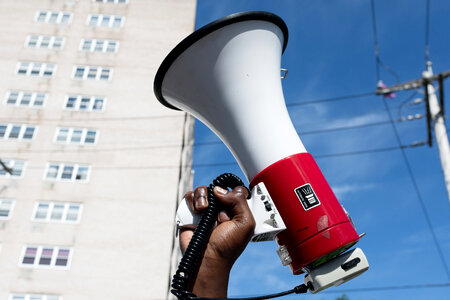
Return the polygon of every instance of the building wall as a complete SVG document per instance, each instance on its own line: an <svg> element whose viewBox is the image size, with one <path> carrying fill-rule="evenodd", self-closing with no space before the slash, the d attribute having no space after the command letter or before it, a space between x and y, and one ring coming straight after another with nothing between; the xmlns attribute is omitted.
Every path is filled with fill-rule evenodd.
<svg viewBox="0 0 450 300"><path fill-rule="evenodd" d="M125 3L101 3L91 0L24 0L20 1L0 1L0 124L27 124L37 126L33 140L0 139L0 159L26 160L22 177L0 176L0 199L14 200L14 206L8 218L0 220L0 299L7 299L14 294L56 295L65 300L78 299L165 299L167 295L173 247L173 221L177 199L190 183L190 172L192 137L192 119L181 112L171 111L160 104L153 95L153 77L166 54L194 28L195 0L130 0ZM72 249L68 269L21 266L23 248L27 245L66 247ZM81 220L75 224L37 221L32 218L37 201L82 204ZM48 162L90 165L89 179L85 182L44 179ZM56 127L97 129L97 142L93 145L57 144L54 140ZM66 95L93 95L106 97L106 104L103 111L76 111L64 109ZM15 90L48 93L45 105L41 108L17 107L5 104L7 93ZM54 63L56 67L54 75L48 78L15 74L19 61ZM72 78L75 65L110 67L113 77L109 80L81 80ZM29 48L25 46L26 37L32 34L65 37L63 48L58 50ZM80 52L80 40L92 38L119 41L118 53ZM124 17L123 28L92 27L87 25L88 14L118 15ZM37 22L35 18L38 10L63 11L73 13L70 24L53 24Z"/></svg>

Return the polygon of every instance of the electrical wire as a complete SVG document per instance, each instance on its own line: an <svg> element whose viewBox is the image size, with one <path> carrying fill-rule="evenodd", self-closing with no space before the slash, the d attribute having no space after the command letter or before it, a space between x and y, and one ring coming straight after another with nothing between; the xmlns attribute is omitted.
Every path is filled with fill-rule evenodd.
<svg viewBox="0 0 450 300"><path fill-rule="evenodd" d="M414 91L413 93L404 100L401 103L398 108L398 117L401 117L401 112L404 106L405 105L412 99L417 95L417 91Z"/></svg>
<svg viewBox="0 0 450 300"><path fill-rule="evenodd" d="M66 120L62 118L37 118L37 121L55 122L84 122L99 121L103 122L108 121L128 121L145 120L175 118L182 118L185 116L181 114L177 115L169 115L147 116L140 116L118 117L104 117L100 118L96 117L86 118L71 118ZM8 118L8 120L23 122L23 118ZM7 121L10 122L12 121Z"/></svg>
<svg viewBox="0 0 450 300"><path fill-rule="evenodd" d="M425 60L426 66L429 61L430 61L429 56L429 23L430 5L430 1L428 0L426 0L426 4L425 23Z"/></svg>
<svg viewBox="0 0 450 300"><path fill-rule="evenodd" d="M380 71L380 66L381 66L395 78L398 84L400 82L400 78L396 72L395 72L384 64L381 60L379 52L379 47L376 22L376 17L374 0L371 0L372 25L373 36L374 40L375 57L376 67L376 76L377 82L379 82L381 78Z"/></svg>
<svg viewBox="0 0 450 300"><path fill-rule="evenodd" d="M369 96L375 95L375 92L365 92L363 93L346 95L342 96L326 98L305 101L295 102L291 102L286 104L287 107L294 106L306 105L319 103L337 101L351 99L368 97Z"/></svg>
<svg viewBox="0 0 450 300"><path fill-rule="evenodd" d="M411 167L408 159L405 152L404 148L401 148L401 153L409 175L415 191L428 226L440 258L448 279L450 280L450 271L445 260L443 253L437 239L433 226L432 226L430 217L426 209L426 207L420 192ZM401 142L400 136L393 120L391 113L384 97L382 99L386 109L386 111L391 121L392 128L395 135L397 141L400 146Z"/></svg>
<svg viewBox="0 0 450 300"><path fill-rule="evenodd" d="M447 277L450 281L450 272L444 257L443 253L439 244L428 213L425 204L421 195L410 164L405 151L403 147L401 147L401 139L398 131L395 125L391 112L384 96L382 99L386 112L388 116L395 136L398 144L400 147L401 153L405 164L416 194L419 201L420 206L423 213L431 235L433 240L443 267L447 275ZM374 0L371 0L372 18L374 41L375 52L377 65L377 69L376 73L378 82L380 79L379 69L378 65L380 64L379 55L379 48L377 38L375 9L374 4ZM429 4L427 4L427 10L429 10Z"/></svg>
<svg viewBox="0 0 450 300"><path fill-rule="evenodd" d="M314 158L318 159L325 158L345 156L349 156L367 154L392 151L402 148L415 147L424 145L403 145L401 146L397 146L365 150L348 152L336 153L314 155ZM176 169L180 168L180 165L157 165L147 166L143 165L137 166L92 166L97 170L105 170L109 171L114 170L151 170L172 169ZM211 163L200 163L192 164L194 163L186 164L182 165L183 168L189 167L196 168L211 167L230 166L237 165L237 162L233 162ZM27 169L45 169L45 167L37 166L28 166Z"/></svg>
<svg viewBox="0 0 450 300"><path fill-rule="evenodd" d="M308 292L308 288L305 284L301 284L293 288L293 289L282 292L267 295L261 296L252 297L234 298L215 298L195 297L190 298L193 300L257 300L270 299L285 296L291 294L300 294Z"/></svg>
<svg viewBox="0 0 450 300"><path fill-rule="evenodd" d="M188 131L188 127L187 125L189 117L187 113L184 113L184 121L183 132L181 138L181 147L179 161L179 172L178 176L177 185L178 186L175 199L181 199L181 194L180 196L182 182L183 172L185 168L183 167L185 156L186 141L188 140L187 135ZM176 242L176 238L172 239L170 254L173 255L176 250L175 246ZM169 273L167 285L168 290L170 290L171 280L172 278ZM169 270L172 270L173 265L173 261L174 260L170 259L169 264ZM175 210L176 213L178 210L179 202L175 201L176 205Z"/></svg>
<svg viewBox="0 0 450 300"><path fill-rule="evenodd" d="M146 120L153 119L176 118L181 118L185 116L180 114L181 115L170 115L148 116L140 116L118 117L102 117L78 118L73 118L69 120L65 120L60 118L39 118L38 121L40 122L44 121L51 122L60 122L64 123L65 121L76 122L86 122L99 121L103 122L108 121L127 121ZM295 106L327 102L358 98L361 98L373 95L375 95L375 92L371 91L362 93L352 94L341 96L318 99L303 101L287 103L286 106ZM8 118L8 122L14 122L16 121L23 122L23 118L18 118L16 119L12 118Z"/></svg>
<svg viewBox="0 0 450 300"><path fill-rule="evenodd" d="M368 123L357 125L345 126L330 128L321 129L308 131L297 131L298 134L302 136L306 135L310 135L323 133L340 131L370 127L376 126L385 125L390 123L390 121L379 121L377 122ZM223 144L222 140L217 140L215 141L197 142L193 145L196 146L202 146L218 144Z"/></svg>
<svg viewBox="0 0 450 300"><path fill-rule="evenodd" d="M371 4L372 22L372 27L374 42L375 59L376 71L376 78L378 83L380 79L381 78L380 74L379 55L379 49L377 36L377 30L375 12L375 7L374 0L371 0Z"/></svg>
<svg viewBox="0 0 450 300"><path fill-rule="evenodd" d="M184 115L164 115L160 116L140 116L118 117L107 117L100 118L96 117L86 118L81 118L79 119L73 118L69 120L65 120L60 118L40 118L36 121L43 122L59 122L63 123L67 121L68 122L88 122L99 121L103 122L108 121L129 121L146 120L153 119L176 118L182 118ZM337 101L357 98L361 98L371 96L376 94L372 90L371 92L367 92L355 94L351 94L342 96L325 98L312 100L303 101L287 103L286 106L298 106L319 103ZM23 122L23 118L8 118L8 122ZM33 122L32 120L29 122Z"/></svg>
<svg viewBox="0 0 450 300"><path fill-rule="evenodd" d="M328 294L335 293L344 293L355 292L376 291L399 290L411 289L428 288L433 288L448 287L450 286L450 282L445 282L447 283L437 283L427 284L405 285L384 286L376 287L365 287L361 288L345 289L332 289L320 292L323 294L330 293Z"/></svg>
<svg viewBox="0 0 450 300"><path fill-rule="evenodd" d="M117 148L119 147L107 148L89 148L90 145L82 145L87 147L85 148L80 148L68 149L64 148L56 149L31 149L26 151L26 153L34 154L63 153L82 153L105 152L134 151L142 151L154 149L176 148L180 147L180 143L175 144L152 145L140 146L136 146ZM308 135L319 134L323 133L340 131L364 128L385 125L390 123L390 121L381 121L356 125L344 126L339 127L329 128L307 131L302 131L298 132L301 136ZM200 146L213 145L224 144L219 140L214 141L198 142L193 144L193 146ZM17 153L17 149L12 150L5 150L1 153ZM58 145L70 147L71 146L79 146L75 144L58 144Z"/></svg>

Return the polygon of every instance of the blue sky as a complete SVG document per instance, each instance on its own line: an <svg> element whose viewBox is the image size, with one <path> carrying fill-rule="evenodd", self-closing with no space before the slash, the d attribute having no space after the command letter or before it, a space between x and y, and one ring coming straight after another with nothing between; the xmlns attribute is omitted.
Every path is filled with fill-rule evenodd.
<svg viewBox="0 0 450 300"><path fill-rule="evenodd" d="M290 71L283 83L284 94L291 118L307 150L316 157L316 161L341 202L350 213L359 232L368 232L358 244L365 252L371 265L370 270L357 279L319 295L291 296L285 298L300 297L304 299L334 299L348 289L424 284L444 283L450 281L438 253L400 150L395 150L354 155L324 157L331 154L387 148L399 146L390 122L380 125L346 130L311 133L318 130L390 121L380 96L369 96L336 101L297 105L302 102L333 97L372 92L376 86L376 72L371 17L370 0L348 0L328 1L284 0L280 1L258 0L198 0L196 27L200 27L223 16L242 11L260 10L272 12L283 18L289 28L289 41L282 59L282 66ZM380 55L383 63L396 72L402 81L418 78L424 69L425 27L426 0L375 0L375 6ZM287 267L282 267L277 255L274 241L249 245L233 269L229 287L229 297L265 294L289 289L303 281L302 276L293 276ZM447 265L450 265L450 211L436 145L406 149L406 154ZM431 0L430 13L430 55L435 73L450 69L450 2L445 0ZM195 145L194 152L195 185L207 184L222 172L232 172L244 178L237 164L202 166L198 164L218 164L236 162L224 144ZM346 292L350 299L443 299L450 294L450 287L433 288ZM393 118L425 112L424 104L413 106L401 104L409 97L420 98L423 94L408 91L397 93L396 99L387 99ZM417 121L396 123L403 146L426 138L426 125L423 119ZM195 143L218 141L217 137L200 122L196 122ZM396 78L382 68L381 77L388 86L397 83ZM450 80L445 82L445 92L450 94ZM450 104L447 96L446 107Z"/></svg>

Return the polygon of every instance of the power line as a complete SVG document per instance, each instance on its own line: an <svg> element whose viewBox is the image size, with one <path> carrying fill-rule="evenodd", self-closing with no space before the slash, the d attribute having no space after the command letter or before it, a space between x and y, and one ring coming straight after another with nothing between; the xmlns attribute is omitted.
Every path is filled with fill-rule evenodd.
<svg viewBox="0 0 450 300"><path fill-rule="evenodd" d="M379 52L379 47L376 22L376 17L374 0L371 0L372 25L373 34L374 42L375 55L376 67L376 76L377 82L379 82L381 78L380 71L380 66L381 66L388 72L393 76L395 77L397 82L400 82L400 78L396 72L395 72L384 64L381 60Z"/></svg>
<svg viewBox="0 0 450 300"><path fill-rule="evenodd" d="M388 121L377 121L379 122L368 123L357 125L344 126L332 128L328 128L315 130L307 131L298 131L296 132L302 136L305 135L310 135L323 133L341 131L346 130L357 129L376 126L385 125L391 123ZM215 141L199 142L198 142L193 145L196 146L201 146L217 144L222 144L222 141L218 140Z"/></svg>
<svg viewBox="0 0 450 300"><path fill-rule="evenodd" d="M344 100L358 98L362 98L374 95L376 94L373 92L365 92L363 93L346 95L342 96L326 98L305 101L295 102L291 102L286 104L287 107L304 105L320 103Z"/></svg>
<svg viewBox="0 0 450 300"><path fill-rule="evenodd" d="M30 120L26 122L23 122L23 118L8 118L2 123L10 123L17 122L29 124L34 124L34 122L40 122L36 125L40 126L43 125L49 125L53 126L56 121L58 126L70 126L65 124L69 122L75 123L80 122L102 121L100 122L109 121L133 121L153 119L176 118L180 118L184 116L180 115L175 115L173 116L165 115L163 116L146 116L124 117L95 118L74 119L48 118L41 118L34 120ZM373 92L365 92L367 93L353 94L335 97L325 98L313 100L304 101L288 103L287 102L286 106L299 106L320 103L337 101L351 99L368 97L377 94ZM116 128L104 127L100 127L96 126L96 128L105 129L118 129Z"/></svg>
<svg viewBox="0 0 450 300"><path fill-rule="evenodd" d="M447 278L450 279L450 272L439 244L424 202L419 190L418 185L416 181L411 167L408 159L405 152L404 148L400 147L401 153L409 175L419 202L422 211L436 247L439 256L444 269L447 275ZM395 125L391 112L384 96L382 99L385 109L390 121L395 136L399 146L402 144L400 136L398 131ZM376 18L374 6L374 0L371 0L372 15L374 40L375 53L377 57L377 64L379 61L379 50L377 42L376 29L376 23L375 22ZM379 76L378 69L377 71L377 76ZM427 3L427 7L429 6Z"/></svg>
<svg viewBox="0 0 450 300"><path fill-rule="evenodd" d="M404 100L401 103L398 107L398 116L401 117L401 112L404 106L405 105L413 98L417 95L417 91L413 91L415 92L413 93Z"/></svg>
<svg viewBox="0 0 450 300"><path fill-rule="evenodd" d="M426 4L425 23L425 62L426 64L430 61L429 56L429 23L430 5L430 1L428 0L426 0Z"/></svg>
<svg viewBox="0 0 450 300"><path fill-rule="evenodd" d="M389 121L378 121L380 122L376 122L361 124L357 125L343 126L339 127L322 129L310 131L300 132L298 132L302 135L306 135L317 134L322 133L339 131L364 128L376 126L385 125L389 123Z"/></svg>
<svg viewBox="0 0 450 300"><path fill-rule="evenodd" d="M81 122L102 121L100 122L109 121L128 121L145 120L154 119L177 118L182 118L185 116L180 114L181 115L169 115L151 116L153 115L147 116L134 116L122 117L94 118L96 117L90 118L78 118L80 119L74 118L67 119L61 118L39 118L35 121L54 122L62 122L60 123L69 122ZM23 122L23 118L7 118L8 122L13 122L17 121L19 122ZM30 121L33 122L33 120Z"/></svg>
<svg viewBox="0 0 450 300"><path fill-rule="evenodd" d="M380 79L381 78L380 74L379 61L379 48L377 36L377 30L375 12L375 7L374 0L371 0L371 4L372 22L372 27L374 42L375 57L376 67L376 78L378 83Z"/></svg>
<svg viewBox="0 0 450 300"><path fill-rule="evenodd" d="M397 150L401 148L416 147L416 145L406 145L402 146L397 146L356 151L336 153L314 155L314 158L318 159L325 158L356 155L376 153ZM137 166L93 166L97 170L137 170L156 169L154 170L163 169L167 169L180 168L179 164L175 165L157 165L147 166L143 165ZM210 163L199 163L193 164L193 163L182 165L183 168L188 167L198 168L201 167L209 167L226 166L237 165L237 162L233 161L234 162ZM30 166L26 169L42 169L46 167Z"/></svg>
<svg viewBox="0 0 450 300"><path fill-rule="evenodd" d="M337 153L323 154L313 155L315 159L327 158L336 157L349 156L375 153L386 152L400 149L404 148L415 147L417 146L402 145L404 146L397 146L381 148L369 149L367 150L353 151ZM236 162L225 162L223 163L213 163L193 164L192 167L204 167L217 166L234 165L238 163Z"/></svg>
<svg viewBox="0 0 450 300"><path fill-rule="evenodd" d="M38 122L39 121L58 122L62 122L69 121L76 122L107 121L118 121L116 120L125 121L145 120L152 119L175 118L177 117L182 119L183 115L164 115L162 116L138 116L120 117L98 118L92 118L74 119L66 120L59 118L39 118ZM296 106L327 102L366 97L370 96L375 95L375 92L371 91L369 92L359 93L327 98L317 99L287 103L286 106ZM10 118L8 122L21 121L24 119L16 119Z"/></svg>
<svg viewBox="0 0 450 300"><path fill-rule="evenodd" d="M72 153L105 152L133 151L146 150L164 148L180 147L180 144L166 144L164 145L152 145L140 146L117 148L118 147L108 148L93 148L71 149L67 149L63 148L59 149L45 149L27 150L26 153L37 153L41 154L50 153ZM363 124L321 129L308 131L301 131L297 133L304 135L308 135L348 130L364 128L385 125L390 123L390 121L379 121L377 122L367 123ZM200 142L194 143L194 146L202 146L218 144L222 144L222 141L216 140L217 141ZM17 150L5 150L1 153L17 153Z"/></svg>
<svg viewBox="0 0 450 300"><path fill-rule="evenodd" d="M443 253L439 244L428 213L424 202L420 192L411 167L409 161L403 148L401 148L401 153L407 169L409 175L418 199L425 218L426 222L428 226L434 242L444 269L446 272L448 279L450 279L450 272L445 260ZM383 102L386 108L386 111L389 116L395 136L399 145L401 145L401 141L400 136L397 129L395 125L390 111L386 102L386 100L383 96Z"/></svg>
<svg viewBox="0 0 450 300"><path fill-rule="evenodd" d="M159 145L137 146L133 147L111 148L95 148L71 149L47 149L27 150L23 153L32 154L37 154L60 153L84 153L107 152L131 151L141 151L155 149L176 148L180 148L182 144L171 144L167 145ZM17 153L17 150L12 150L10 151L6 150L1 153Z"/></svg>
<svg viewBox="0 0 450 300"><path fill-rule="evenodd" d="M413 289L428 288L433 288L448 287L450 286L450 282L445 282L447 283L438 283L426 284L404 285L383 286L377 287L365 287L361 288L345 289L340 289L328 290L321 292L324 293L343 293L354 292L375 291L397 290Z"/></svg>
<svg viewBox="0 0 450 300"><path fill-rule="evenodd" d="M11 175L12 175L13 169L7 166L6 165L2 160L1 158L0 161L0 165L4 171L10 174Z"/></svg>

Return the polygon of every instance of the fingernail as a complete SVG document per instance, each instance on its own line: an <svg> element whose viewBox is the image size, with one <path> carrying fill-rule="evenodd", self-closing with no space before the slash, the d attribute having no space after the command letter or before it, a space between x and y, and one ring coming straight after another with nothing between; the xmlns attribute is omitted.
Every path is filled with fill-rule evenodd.
<svg viewBox="0 0 450 300"><path fill-rule="evenodd" d="M217 186L213 189L215 189L217 193L224 195L228 193L228 190L222 188L218 186Z"/></svg>
<svg viewBox="0 0 450 300"><path fill-rule="evenodd" d="M200 196L199 198L198 196L197 202L198 200L197 205L197 207L201 208L205 208L206 206L206 198L204 196Z"/></svg>

